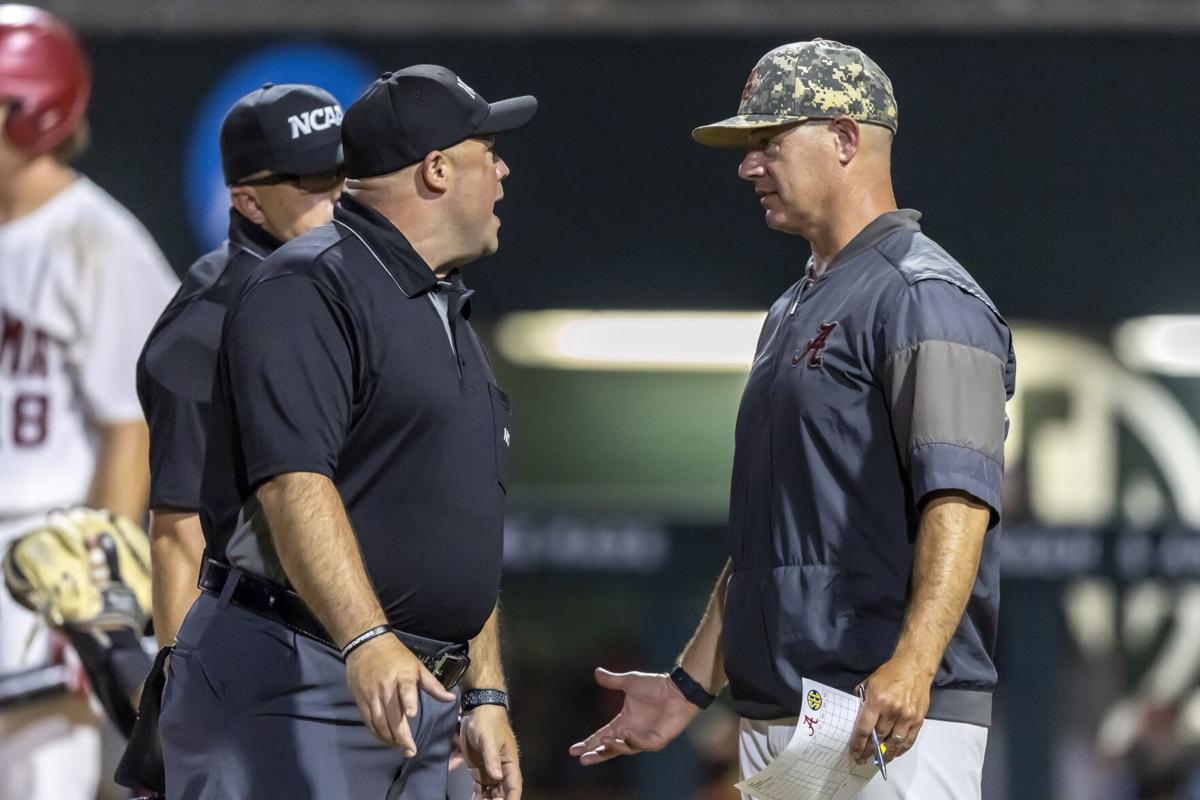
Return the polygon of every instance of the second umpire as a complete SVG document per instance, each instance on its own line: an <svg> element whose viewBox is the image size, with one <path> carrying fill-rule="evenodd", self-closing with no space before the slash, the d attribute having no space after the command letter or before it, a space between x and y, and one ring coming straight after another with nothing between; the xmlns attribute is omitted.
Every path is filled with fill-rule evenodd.
<svg viewBox="0 0 1200 800"><path fill-rule="evenodd" d="M162 723L168 797L193 798L444 798L449 755L460 708L455 686L461 681L462 747L483 796L519 800L521 780L499 655L497 609L511 412L468 320L471 302L457 269L497 249L499 221L493 211L509 168L495 151L495 135L524 126L537 111L534 97L488 103L449 69L425 65L383 74L346 113L341 130L349 182L331 223L287 243L259 267L226 318L218 361L202 493L202 520L207 549L200 594L179 631L164 699Z"/></svg>
<svg viewBox="0 0 1200 800"><path fill-rule="evenodd" d="M224 314L254 267L286 241L330 220L344 181L340 127L342 110L331 94L316 86L267 84L241 98L226 115L220 133L222 164L231 204L228 239L190 267L180 287L153 328L137 364L137 390L150 430L151 487L150 492L154 629L159 646L169 646L198 591L196 584L204 544L199 519L200 489L214 371ZM305 120L307 131L292 120Z"/></svg>

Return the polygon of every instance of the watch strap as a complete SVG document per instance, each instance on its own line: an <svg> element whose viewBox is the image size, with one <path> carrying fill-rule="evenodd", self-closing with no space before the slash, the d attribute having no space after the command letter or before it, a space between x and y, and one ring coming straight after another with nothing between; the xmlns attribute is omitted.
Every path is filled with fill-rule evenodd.
<svg viewBox="0 0 1200 800"><path fill-rule="evenodd" d="M461 698L461 713L466 713L482 705L498 705L508 709L509 705L507 693L496 689L471 689L463 692Z"/></svg>
<svg viewBox="0 0 1200 800"><path fill-rule="evenodd" d="M680 666L675 667L668 675L672 681L688 701L702 709L706 708L715 700L715 696L709 692Z"/></svg>

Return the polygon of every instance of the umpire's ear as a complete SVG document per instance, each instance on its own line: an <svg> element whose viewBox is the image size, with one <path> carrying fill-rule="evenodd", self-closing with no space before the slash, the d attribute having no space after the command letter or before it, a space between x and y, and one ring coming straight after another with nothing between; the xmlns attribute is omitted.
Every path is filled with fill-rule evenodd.
<svg viewBox="0 0 1200 800"><path fill-rule="evenodd" d="M239 186L230 187L230 202L235 209L254 224L261 227L266 221L266 217L258 201L257 195L253 187Z"/></svg>
<svg viewBox="0 0 1200 800"><path fill-rule="evenodd" d="M438 195L445 193L449 187L449 183L451 167L450 159L444 151L434 150L427 155L418 166L418 172L420 185L418 189Z"/></svg>

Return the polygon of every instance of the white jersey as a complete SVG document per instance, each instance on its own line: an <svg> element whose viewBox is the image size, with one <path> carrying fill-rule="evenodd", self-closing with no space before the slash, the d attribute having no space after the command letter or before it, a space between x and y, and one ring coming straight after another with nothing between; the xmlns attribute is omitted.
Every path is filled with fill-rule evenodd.
<svg viewBox="0 0 1200 800"><path fill-rule="evenodd" d="M97 446L97 426L143 419L135 388L135 362L148 333L177 286L177 280L147 231L122 205L88 179L80 177L34 212L0 226L0 521L85 501L93 478Z"/></svg>

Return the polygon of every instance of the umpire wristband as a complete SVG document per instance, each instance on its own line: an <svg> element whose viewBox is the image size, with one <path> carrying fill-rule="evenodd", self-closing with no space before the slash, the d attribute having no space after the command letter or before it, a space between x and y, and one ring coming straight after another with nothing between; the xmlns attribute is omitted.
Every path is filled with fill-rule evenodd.
<svg viewBox="0 0 1200 800"><path fill-rule="evenodd" d="M494 689L473 689L462 692L461 703L461 712L465 714L482 705L498 705L508 709L509 704L506 692Z"/></svg>
<svg viewBox="0 0 1200 800"><path fill-rule="evenodd" d="M710 693L693 678L680 666L675 667L668 675L672 681L688 701L702 709L706 709L715 700L715 696Z"/></svg>
<svg viewBox="0 0 1200 800"><path fill-rule="evenodd" d="M353 639L344 646L340 652L342 660L345 661L352 652L371 640L380 636L394 632L389 625L380 625L366 631Z"/></svg>

